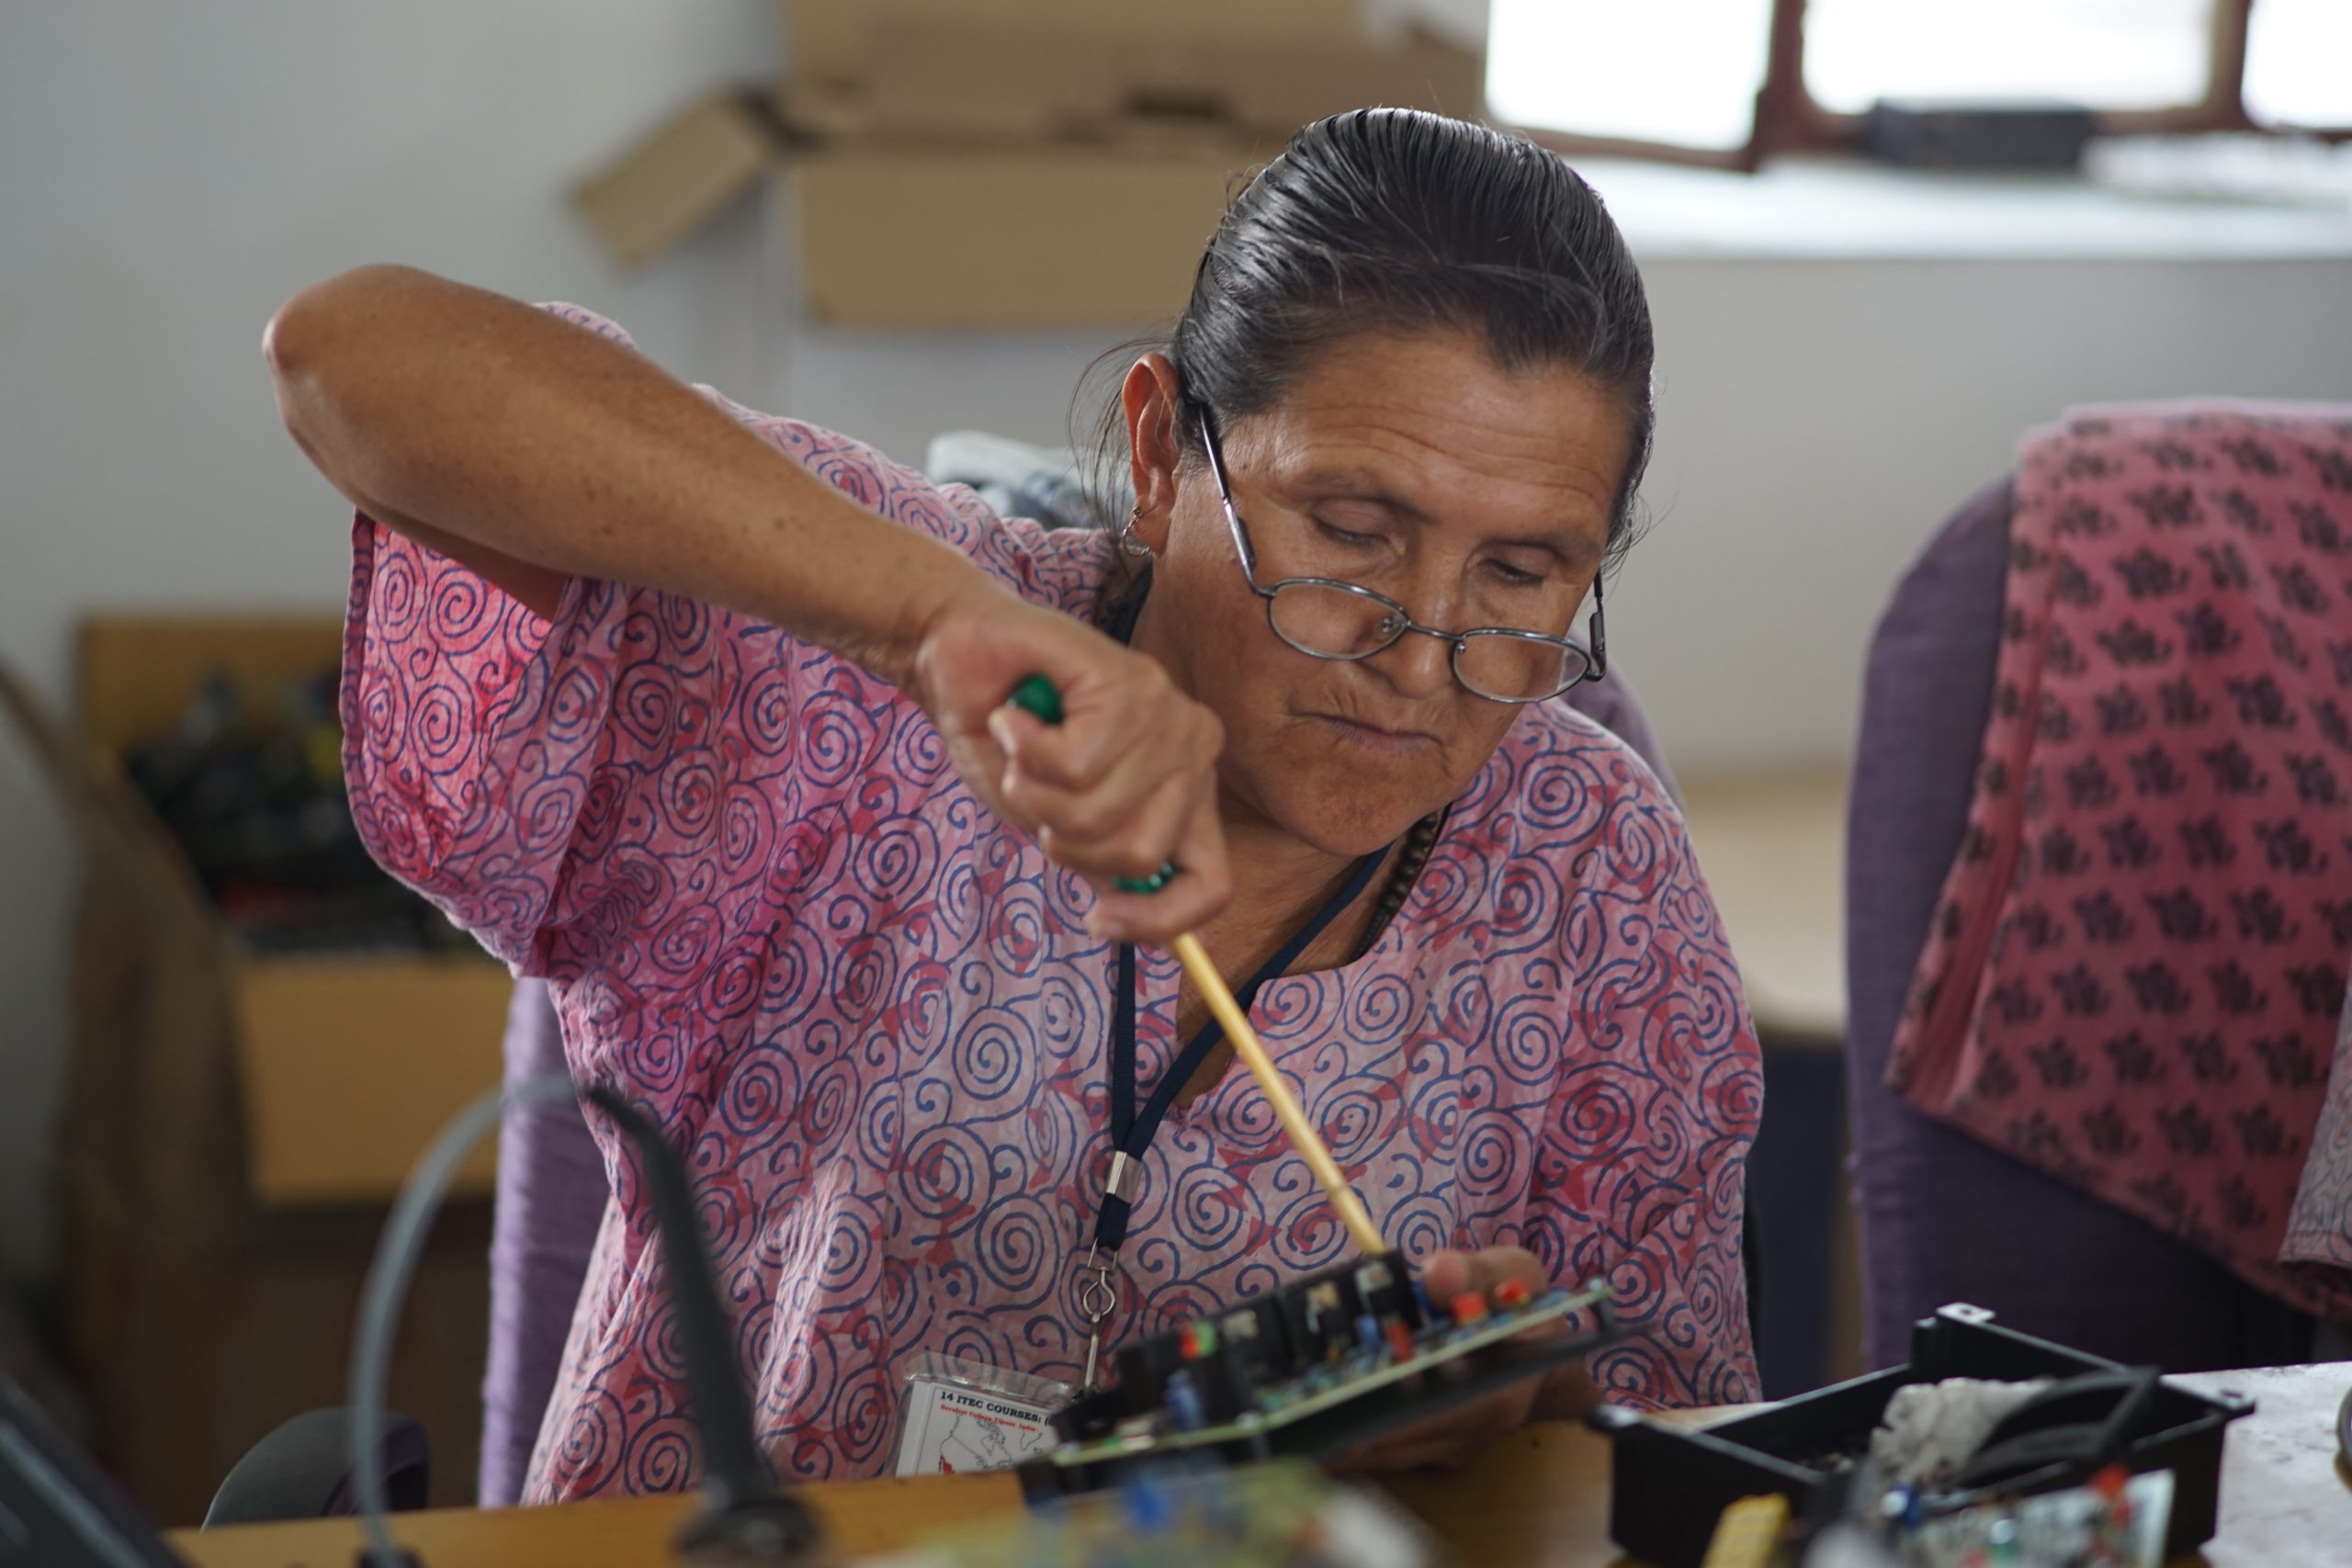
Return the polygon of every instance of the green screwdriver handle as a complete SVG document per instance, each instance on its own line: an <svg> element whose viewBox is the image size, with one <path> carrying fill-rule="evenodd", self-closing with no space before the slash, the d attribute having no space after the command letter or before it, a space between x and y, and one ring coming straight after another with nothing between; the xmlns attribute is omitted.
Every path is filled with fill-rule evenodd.
<svg viewBox="0 0 2352 1568"><path fill-rule="evenodd" d="M1057 688L1046 675L1037 671L1023 678L1015 686L1007 700L1010 705L1024 710L1049 726L1058 726L1064 719L1064 709ZM1116 877L1114 884L1120 891L1136 894L1154 894L1166 886L1179 874L1175 862L1167 862L1148 878Z"/></svg>
<svg viewBox="0 0 2352 1568"><path fill-rule="evenodd" d="M1060 726L1065 716L1058 691L1050 678L1042 673L1033 673L1024 677L1017 683L1007 700L1011 705L1023 709L1049 726Z"/></svg>

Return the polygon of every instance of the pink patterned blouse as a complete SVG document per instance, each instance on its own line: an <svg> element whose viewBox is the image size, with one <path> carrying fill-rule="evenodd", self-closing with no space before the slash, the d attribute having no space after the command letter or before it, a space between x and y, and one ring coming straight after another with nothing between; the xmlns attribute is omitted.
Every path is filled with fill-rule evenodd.
<svg viewBox="0 0 2352 1568"><path fill-rule="evenodd" d="M842 1479L883 1473L894 1454L902 1369L926 1348L1075 1381L1084 1340L1069 1286L1108 1159L1104 1075L1114 953L1080 929L1090 893L963 787L925 716L902 694L826 651L735 614L618 582L575 579L547 622L462 567L360 516L356 522L342 701L351 805L370 851L517 970L549 977L575 1076L618 1089L659 1121L689 1159L763 1441L786 1474ZM1596 1358L1595 1377L1615 1400L1646 1407L1757 1397L1740 1258L1741 1171L1761 1102L1757 1048L1724 935L1673 805L1624 745L1560 703L1530 707L1454 810L1415 889L1369 953L1341 968L1269 982L1253 1011L1269 1049L1390 1242L1416 1257L1442 1247L1524 1245L1564 1283L1605 1275L1643 1332ZM1125 1254L1124 1335L1146 1331L1342 1258L1349 1238L1245 1073L1235 1073L1163 1126L1148 1156ZM685 1487L697 1468L660 1258L631 1155L599 1127L614 1189L526 1490L531 1502ZM953 545L1023 598L1088 617L1111 560L1106 538L996 516L964 488L940 489L849 439L721 402L750 428L867 507ZM1138 954L1137 1077L1148 1086L1173 1055L1178 965L1149 948ZM567 307L560 314L618 339L611 324Z"/></svg>

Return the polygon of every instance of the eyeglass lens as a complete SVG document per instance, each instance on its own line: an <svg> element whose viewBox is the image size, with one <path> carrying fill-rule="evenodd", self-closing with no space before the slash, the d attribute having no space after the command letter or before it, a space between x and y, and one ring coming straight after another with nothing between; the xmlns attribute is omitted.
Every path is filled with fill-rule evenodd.
<svg viewBox="0 0 2352 1568"><path fill-rule="evenodd" d="M1357 659L1369 656L1396 640L1406 630L1406 617L1378 599L1335 585L1293 581L1278 585L1267 607L1271 624L1282 639L1302 651L1327 658ZM1453 655L1454 675L1475 692L1504 701L1533 700L1553 695L1583 677L1588 663L1581 649L1545 639L1478 630L1459 637Z"/></svg>

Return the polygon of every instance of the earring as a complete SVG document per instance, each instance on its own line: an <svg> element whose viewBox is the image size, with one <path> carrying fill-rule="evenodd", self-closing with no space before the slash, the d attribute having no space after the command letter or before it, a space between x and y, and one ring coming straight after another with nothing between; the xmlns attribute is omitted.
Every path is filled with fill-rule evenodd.
<svg viewBox="0 0 2352 1568"><path fill-rule="evenodd" d="M1116 545L1121 553L1138 558L1148 558L1153 554L1148 544L1142 540L1137 531L1140 516L1139 504L1131 509L1129 517L1116 536Z"/></svg>

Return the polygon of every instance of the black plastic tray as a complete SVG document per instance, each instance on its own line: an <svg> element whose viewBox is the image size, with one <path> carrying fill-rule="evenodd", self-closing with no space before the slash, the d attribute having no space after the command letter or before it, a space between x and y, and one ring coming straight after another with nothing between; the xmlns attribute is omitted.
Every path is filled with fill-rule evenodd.
<svg viewBox="0 0 2352 1568"><path fill-rule="evenodd" d="M1606 1406L1592 1420L1613 1438L1611 1534L1619 1546L1657 1568L1700 1568L1722 1507L1742 1497L1780 1492L1799 1517L1816 1517L1844 1477L1808 1460L1866 1441L1896 1387L1955 1377L2018 1381L2116 1368L2118 1363L1996 1325L1985 1309L1954 1303L1915 1324L1909 1363L1832 1386L1697 1431L1676 1428ZM2253 1400L2228 1393L2206 1396L2163 1382L2157 1392L2156 1429L2127 1449L2122 1461L2132 1472L2168 1469L2176 1475L2165 1559L2194 1551L2215 1529L2224 1428L2255 1408Z"/></svg>

